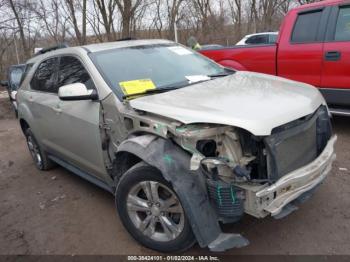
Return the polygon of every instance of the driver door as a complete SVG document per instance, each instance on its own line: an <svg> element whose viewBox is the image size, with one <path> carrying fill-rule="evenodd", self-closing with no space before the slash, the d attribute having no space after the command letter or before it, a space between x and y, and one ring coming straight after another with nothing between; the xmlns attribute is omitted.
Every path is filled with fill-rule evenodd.
<svg viewBox="0 0 350 262"><path fill-rule="evenodd" d="M100 104L99 101L84 100L78 101L66 101L58 100L56 106L55 124L49 138L54 146L56 152L60 158L90 174L100 177L106 176L106 171L103 159L99 125ZM59 64L57 78L57 92L60 86L76 83L84 83L88 90L96 89L92 79L80 60L76 57L72 56L62 56L59 60Z"/></svg>

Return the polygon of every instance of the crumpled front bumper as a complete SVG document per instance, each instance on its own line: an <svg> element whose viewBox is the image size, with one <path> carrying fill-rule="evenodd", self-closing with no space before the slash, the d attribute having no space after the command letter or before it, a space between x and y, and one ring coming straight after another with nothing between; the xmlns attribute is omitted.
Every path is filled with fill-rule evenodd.
<svg viewBox="0 0 350 262"><path fill-rule="evenodd" d="M256 198L259 199L260 206L264 212L276 216L280 214L284 207L305 193L311 190L321 183L324 180L331 170L332 164L336 157L334 151L334 147L337 137L333 136L329 141L320 156L311 163L296 170L282 177L274 184L256 192Z"/></svg>

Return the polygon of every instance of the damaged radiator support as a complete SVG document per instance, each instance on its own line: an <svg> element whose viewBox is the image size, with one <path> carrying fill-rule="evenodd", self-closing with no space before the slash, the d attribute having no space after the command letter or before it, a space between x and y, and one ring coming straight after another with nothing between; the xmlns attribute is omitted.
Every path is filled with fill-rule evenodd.
<svg viewBox="0 0 350 262"><path fill-rule="evenodd" d="M298 120L287 125L274 129L272 135L264 139L267 151L268 152L267 157L269 180L273 183L288 173L308 164L317 158L326 146L326 142L330 139L332 133L329 118L327 115L327 110L325 106L321 106L316 112L316 113L301 120Z"/></svg>

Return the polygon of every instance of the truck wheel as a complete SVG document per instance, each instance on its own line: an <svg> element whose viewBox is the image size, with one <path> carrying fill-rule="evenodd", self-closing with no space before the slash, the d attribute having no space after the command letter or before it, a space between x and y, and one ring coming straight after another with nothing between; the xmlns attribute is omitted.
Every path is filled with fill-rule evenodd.
<svg viewBox="0 0 350 262"><path fill-rule="evenodd" d="M177 252L187 250L196 242L189 222L179 199L173 190L171 184L165 180L159 170L142 162L133 167L124 174L117 187L116 196L116 204L119 215L124 225L133 238L146 247L162 252Z"/></svg>
<svg viewBox="0 0 350 262"><path fill-rule="evenodd" d="M47 154L41 149L30 128L27 128L25 131L26 141L27 139L27 145L32 157L34 162L36 166L39 170L48 170L55 166L54 162L48 158Z"/></svg>

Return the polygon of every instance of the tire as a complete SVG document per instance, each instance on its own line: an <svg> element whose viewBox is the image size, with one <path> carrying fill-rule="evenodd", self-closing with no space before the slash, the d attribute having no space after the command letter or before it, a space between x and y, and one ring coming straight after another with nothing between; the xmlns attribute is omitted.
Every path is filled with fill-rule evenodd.
<svg viewBox="0 0 350 262"><path fill-rule="evenodd" d="M40 147L30 128L27 128L25 131L26 141L27 139L27 145L34 162L36 167L40 170L43 171L49 170L53 168L56 164L51 160L48 157L45 151L42 149Z"/></svg>
<svg viewBox="0 0 350 262"><path fill-rule="evenodd" d="M122 222L133 238L144 246L151 249L166 253L171 252L180 252L188 249L193 246L196 241L189 222L179 199L173 190L171 184L165 180L159 170L142 162L130 169L123 175L118 184L115 196L116 207Z"/></svg>

